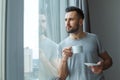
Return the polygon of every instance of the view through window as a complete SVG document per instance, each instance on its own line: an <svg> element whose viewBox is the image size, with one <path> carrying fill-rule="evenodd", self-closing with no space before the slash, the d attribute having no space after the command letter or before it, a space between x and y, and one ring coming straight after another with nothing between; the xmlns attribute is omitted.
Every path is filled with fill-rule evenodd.
<svg viewBox="0 0 120 80"><path fill-rule="evenodd" d="M39 60L38 49L38 29L39 19L38 21L39 15L39 7L38 3L39 4L38 0L24 0L24 80L39 80L38 77L39 68L37 67L39 67L38 63L39 65L38 58Z"/></svg>
<svg viewBox="0 0 120 80"><path fill-rule="evenodd" d="M64 2L60 0L24 0L24 80L53 80L57 75L57 64L56 60L57 56L57 46L59 42L67 36L67 35L64 28L64 12L66 5L66 0Z"/></svg>

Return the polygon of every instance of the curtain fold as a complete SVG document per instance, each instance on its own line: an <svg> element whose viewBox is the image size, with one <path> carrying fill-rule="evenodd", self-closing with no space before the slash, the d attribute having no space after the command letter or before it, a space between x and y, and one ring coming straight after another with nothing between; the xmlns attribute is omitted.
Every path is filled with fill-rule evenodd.
<svg viewBox="0 0 120 80"><path fill-rule="evenodd" d="M90 20L89 13L88 0L81 0L82 4L79 6L83 6L80 8L83 10L85 17L83 25L83 30L87 32L90 32Z"/></svg>

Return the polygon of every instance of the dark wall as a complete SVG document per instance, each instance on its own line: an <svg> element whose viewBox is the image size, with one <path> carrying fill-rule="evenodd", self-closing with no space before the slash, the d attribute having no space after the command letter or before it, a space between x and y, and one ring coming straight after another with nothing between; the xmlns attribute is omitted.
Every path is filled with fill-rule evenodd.
<svg viewBox="0 0 120 80"><path fill-rule="evenodd" d="M109 69L105 71L105 75L107 79L105 80L119 80L120 78L119 74L120 72L120 66L119 68L120 62L120 36L119 32L120 28L120 0L88 0L89 2L89 6L90 18L91 28L91 32L96 33L99 37L102 42L102 43L105 48L109 53L111 56L113 60L113 66Z"/></svg>

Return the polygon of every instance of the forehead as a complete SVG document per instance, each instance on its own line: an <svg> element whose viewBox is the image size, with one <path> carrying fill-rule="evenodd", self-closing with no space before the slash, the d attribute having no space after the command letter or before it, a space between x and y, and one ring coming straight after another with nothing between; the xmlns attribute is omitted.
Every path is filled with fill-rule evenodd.
<svg viewBox="0 0 120 80"><path fill-rule="evenodd" d="M70 11L69 13L68 11L65 15L65 18L70 18L77 17L78 16L76 11Z"/></svg>

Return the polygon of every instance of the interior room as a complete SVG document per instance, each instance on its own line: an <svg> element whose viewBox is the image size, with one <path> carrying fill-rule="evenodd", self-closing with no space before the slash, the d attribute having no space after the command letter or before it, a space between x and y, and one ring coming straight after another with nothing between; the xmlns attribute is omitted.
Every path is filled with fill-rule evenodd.
<svg viewBox="0 0 120 80"><path fill-rule="evenodd" d="M74 6L78 7L83 10L84 15L85 13L85 18L83 24L83 31L93 33L99 36L100 41L101 41L103 46L107 51L111 57L113 62L112 66L108 69L104 71L105 79L106 80L119 80L120 78L119 74L120 72L119 63L120 65L120 57L119 59L120 53L120 39L119 34L120 26L119 22L120 16L120 11L119 9L120 5L120 0L0 0L0 80L41 80L40 73L39 75L40 58L41 58L40 49L43 42L42 41L40 42L43 32L45 37L47 34L47 38L52 41L51 42L51 43L58 44L69 35L66 33L64 20L65 22L65 8L69 6ZM49 52L49 49L53 52L56 48L53 47L53 50L50 46L46 47ZM48 64L47 61L45 65L49 66L49 62ZM38 26L43 26L48 26L43 28ZM44 21L41 24L40 21ZM47 69L49 69L48 66Z"/></svg>

